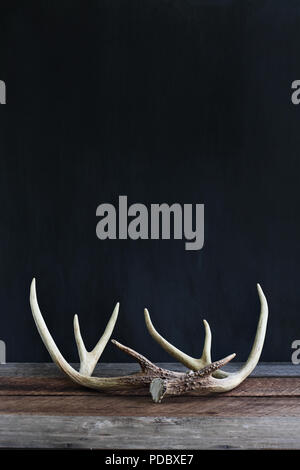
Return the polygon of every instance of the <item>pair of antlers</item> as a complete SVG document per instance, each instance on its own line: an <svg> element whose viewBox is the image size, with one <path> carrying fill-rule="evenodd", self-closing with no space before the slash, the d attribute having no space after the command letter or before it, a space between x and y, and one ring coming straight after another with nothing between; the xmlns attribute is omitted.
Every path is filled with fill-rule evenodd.
<svg viewBox="0 0 300 470"><path fill-rule="evenodd" d="M268 316L268 305L261 287L257 283L257 289L261 307L260 316L253 346L247 361L239 371L232 373L225 372L220 369L235 357L235 353L215 362L211 362L211 331L208 323L204 319L205 337L203 352L200 359L193 358L178 349L161 336L156 330L152 324L148 310L144 310L146 326L152 337L173 357L190 369L189 373L183 373L162 369L134 350L121 344L115 340L111 340L116 346L137 360L141 367L141 371L129 376L113 377L105 378L92 376L95 367L104 349L112 334L118 316L119 302L115 307L110 319L102 336L92 351L88 352L85 347L81 334L77 315L74 316L74 332L80 360L80 368L79 372L72 367L61 354L48 329L41 313L37 300L35 279L33 279L30 291L30 303L34 320L40 335L52 359L63 372L79 385L93 389L116 394L144 395L146 390L150 390L154 402L160 402L165 396L178 395L196 391L199 396L229 391L238 386L252 371L258 363L264 343Z"/></svg>

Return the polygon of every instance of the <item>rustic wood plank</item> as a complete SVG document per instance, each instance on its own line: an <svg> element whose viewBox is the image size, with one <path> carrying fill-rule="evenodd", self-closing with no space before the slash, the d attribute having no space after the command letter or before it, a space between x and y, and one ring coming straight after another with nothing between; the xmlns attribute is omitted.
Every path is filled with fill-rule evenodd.
<svg viewBox="0 0 300 470"><path fill-rule="evenodd" d="M40 417L0 415L0 448L89 449L110 449L114 450L123 449L214 449L300 449L300 418L279 418L273 417L249 418L236 418L148 417L82 417L38 416Z"/></svg>
<svg viewBox="0 0 300 470"><path fill-rule="evenodd" d="M58 378L46 377L0 377L0 396L47 396L51 395L72 396L89 396L102 394L99 392L81 387L67 378L62 377ZM261 396L296 396L300 397L300 378L294 377L267 377L262 378L254 377L250 377L243 382L240 386L221 396L246 396L250 397ZM199 396L199 391L195 390L188 393L184 396ZM149 392L146 388L141 394L145 396L149 396ZM134 391L130 394L135 395Z"/></svg>
<svg viewBox="0 0 300 470"><path fill-rule="evenodd" d="M286 416L300 417L299 397L251 397L226 397L222 396L206 397L175 397L158 404L153 403L150 397L130 397L106 396L98 394L89 396L2 396L0 402L0 414L26 415L87 416L175 416L181 417L186 416L196 416L241 417Z"/></svg>
<svg viewBox="0 0 300 470"><path fill-rule="evenodd" d="M41 376L54 377L62 377L64 376L54 363L8 363L6 364L0 364L0 377L8 376L13 377ZM259 363L251 374L251 377L300 377L300 365L294 365L290 363ZM112 376L125 375L139 371L139 366L135 363L100 363L96 366L94 375L103 376ZM178 363L158 363L159 366L172 370L187 371L187 369L182 365ZM242 363L238 362L234 362L227 365L224 369L233 372L237 370L241 367ZM71 364L78 369L79 364Z"/></svg>
<svg viewBox="0 0 300 470"><path fill-rule="evenodd" d="M91 448L114 449L265 449L300 449L300 368L289 364L258 364L254 374L233 391L215 397L184 396L167 399L160 405L154 404L149 396L111 396L77 386L62 374L53 363L41 364L8 364L0 366L0 448ZM135 363L119 364L101 364L97 366L96 374L104 376L123 375L137 371L138 367ZM171 363L162 366L174 370L186 370L178 364ZM229 370L235 370L241 365L236 363Z"/></svg>

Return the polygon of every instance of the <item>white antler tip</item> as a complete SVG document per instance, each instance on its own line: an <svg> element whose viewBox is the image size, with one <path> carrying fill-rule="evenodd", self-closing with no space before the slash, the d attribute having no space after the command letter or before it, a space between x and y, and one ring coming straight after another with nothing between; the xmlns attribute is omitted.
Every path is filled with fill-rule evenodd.
<svg viewBox="0 0 300 470"><path fill-rule="evenodd" d="M210 327L208 322L204 319L203 322L207 338L208 338L208 341L211 341L211 332ZM211 346L209 342L209 344L208 347L210 352L210 350Z"/></svg>
<svg viewBox="0 0 300 470"><path fill-rule="evenodd" d="M146 321L150 321L150 316L149 312L147 308L145 308L144 311L144 316Z"/></svg>
<svg viewBox="0 0 300 470"><path fill-rule="evenodd" d="M112 318L115 318L115 320L118 316L120 304L118 301L115 306L112 314Z"/></svg>
<svg viewBox="0 0 300 470"><path fill-rule="evenodd" d="M224 359L224 361L229 362L236 357L236 353L233 353L229 355Z"/></svg>
<svg viewBox="0 0 300 470"><path fill-rule="evenodd" d="M260 284L258 282L257 285L257 291L259 296L261 300L261 301L265 301L266 303L266 299L264 293Z"/></svg>
<svg viewBox="0 0 300 470"><path fill-rule="evenodd" d="M33 278L31 283L30 290L30 298L32 299L36 299L37 295L36 297L36 280L37 279Z"/></svg>

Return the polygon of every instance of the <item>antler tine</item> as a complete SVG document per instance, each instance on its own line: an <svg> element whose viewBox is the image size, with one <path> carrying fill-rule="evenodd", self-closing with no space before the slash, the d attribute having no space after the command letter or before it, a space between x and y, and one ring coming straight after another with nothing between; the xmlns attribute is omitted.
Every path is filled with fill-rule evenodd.
<svg viewBox="0 0 300 470"><path fill-rule="evenodd" d="M72 368L69 364L65 359L60 352L53 339L46 325L40 310L37 299L36 290L36 283L35 278L33 278L30 289L30 303L33 316L35 323L42 340L50 355L52 359L61 370L71 377L76 382L80 375L73 367Z"/></svg>
<svg viewBox="0 0 300 470"><path fill-rule="evenodd" d="M106 327L105 331L92 351L88 352L85 346L81 335L78 317L76 314L74 317L74 334L77 346L79 356L80 360L80 374L87 376L91 376L97 363L111 336L116 322L118 317L119 307L119 303L117 303L109 320Z"/></svg>
<svg viewBox="0 0 300 470"><path fill-rule="evenodd" d="M236 373L242 376L242 380L248 376L253 370L256 366L258 362L263 348L266 332L268 317L268 305L267 301L260 284L257 284L257 290L260 302L261 307L260 316L257 328L255 339L250 353L247 361L240 371Z"/></svg>
<svg viewBox="0 0 300 470"><path fill-rule="evenodd" d="M154 340L158 342L161 347L167 352L180 362L190 369L196 371L202 368L211 363L211 331L208 322L204 319L205 333L205 340L204 344L203 353L201 359L196 359L186 354L167 341L164 337L160 335L154 327L150 317L149 311L145 307L144 312L145 322L148 330Z"/></svg>
<svg viewBox="0 0 300 470"><path fill-rule="evenodd" d="M151 373L151 371L162 371L162 369L154 364L150 361L144 356L132 349L127 346L124 345L113 339L110 341L121 350L135 359L140 365L142 372L146 373Z"/></svg>
<svg viewBox="0 0 300 470"><path fill-rule="evenodd" d="M149 312L146 308L144 310L145 322L148 330L154 340L158 342L163 349L180 362L188 368L194 371L197 371L204 368L212 362L211 357L211 346L212 338L210 326L206 320L203 320L205 331L205 337L203 350L201 358L197 359L190 356L180 350L170 343L157 332L152 323ZM222 371L217 370L214 374L215 377L222 378L228 375Z"/></svg>
<svg viewBox="0 0 300 470"><path fill-rule="evenodd" d="M230 390L236 387L253 371L256 366L258 362L263 348L265 337L267 325L268 317L268 305L267 301L260 284L257 284L257 289L261 307L260 313L260 317L258 322L256 334L252 348L250 353L246 362L243 366L239 371L233 373L229 373L227 378L222 381L222 385L220 390L215 390L221 392L225 391Z"/></svg>

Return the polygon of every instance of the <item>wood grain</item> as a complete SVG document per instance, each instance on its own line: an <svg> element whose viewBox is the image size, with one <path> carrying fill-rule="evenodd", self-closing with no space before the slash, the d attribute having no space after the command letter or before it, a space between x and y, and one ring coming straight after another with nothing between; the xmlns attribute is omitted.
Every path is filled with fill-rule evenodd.
<svg viewBox="0 0 300 470"><path fill-rule="evenodd" d="M159 404L154 404L150 397L127 397L103 396L99 395L93 396L2 396L0 402L0 414L16 414L71 416L191 416L216 416L220 417L241 416L294 416L300 417L300 401L298 397L251 397L213 397L205 398L176 397Z"/></svg>
<svg viewBox="0 0 300 470"><path fill-rule="evenodd" d="M0 377L0 396L42 396L46 395L77 396L93 396L100 397L103 393L78 386L67 378L37 377ZM222 396L230 396L232 397L245 396L253 397L258 396L289 396L300 397L300 378L286 377L282 378L276 377L263 378L251 377L247 379L238 387L229 392L222 394ZM199 396L198 391L191 391L184 396ZM147 398L150 394L145 390L144 394Z"/></svg>
<svg viewBox="0 0 300 470"><path fill-rule="evenodd" d="M86 417L38 416L38 418L29 416L0 415L0 448L83 449L110 449L115 451L119 449L166 449L170 450L209 449L215 450L234 449L244 450L249 449L300 449L300 418L269 417L249 418L181 417L96 417L92 416Z"/></svg>
<svg viewBox="0 0 300 470"><path fill-rule="evenodd" d="M297 366L279 364L278 366L267 364L232 391L212 397L203 397L193 394L165 399L161 404L153 404L150 395L140 396L117 396L107 395L78 386L62 375L54 364L11 364L0 366L0 448L78 448L133 449L273 449L300 449L300 377ZM132 373L137 370L136 364L100 364L97 371L98 375L109 376ZM165 365L166 367L184 370L176 364ZM260 376L263 370L267 376Z"/></svg>

